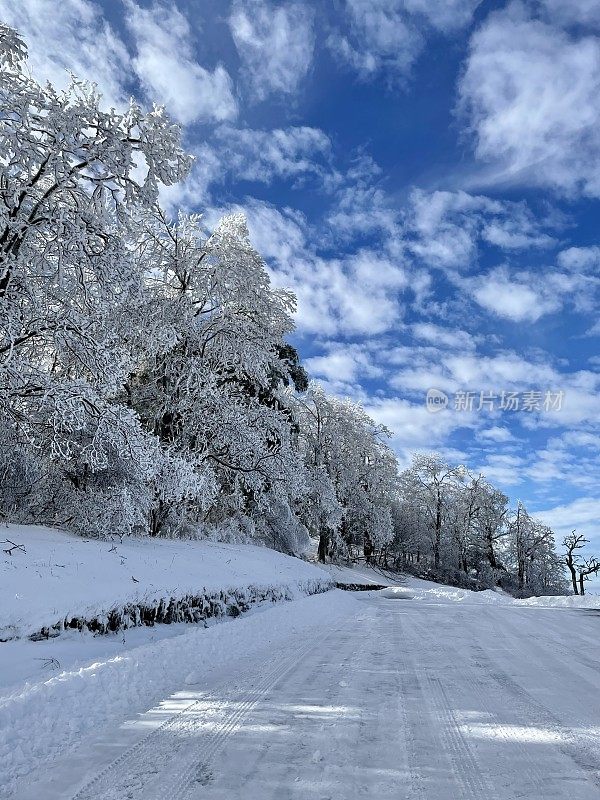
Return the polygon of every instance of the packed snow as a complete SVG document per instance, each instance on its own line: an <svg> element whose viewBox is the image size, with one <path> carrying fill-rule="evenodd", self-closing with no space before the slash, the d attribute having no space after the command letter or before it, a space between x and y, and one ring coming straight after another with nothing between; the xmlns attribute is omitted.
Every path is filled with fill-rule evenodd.
<svg viewBox="0 0 600 800"><path fill-rule="evenodd" d="M396 573L391 572L370 564L362 564L347 566L336 564L325 564L320 567L328 572L331 577L336 583L343 584L366 585L371 584L380 586L383 585L394 585L405 581L405 577Z"/></svg>
<svg viewBox="0 0 600 800"><path fill-rule="evenodd" d="M243 788L248 800L276 797L353 800L362 796L482 800L511 798L588 800L600 767L600 732L595 697L600 692L597 596L513 599L501 591L474 592L387 572L370 565L318 567L262 548L209 542L133 540L84 540L56 530L11 526L1 536L23 546L2 558L0 627L24 637L59 618L99 613L117 604L207 589L213 591L258 585L283 587L297 602L256 605L242 618L223 624L143 626L100 637L70 629L44 642L18 638L0 644L0 797L27 800L193 799L195 788L210 785L211 798L236 798ZM387 585L387 589L358 593L336 591L304 597L309 589L330 587L333 583Z"/></svg>
<svg viewBox="0 0 600 800"><path fill-rule="evenodd" d="M408 578L404 590L416 593L414 601L397 603L385 592L329 592L133 651L124 657L67 674L3 700L0 721L7 732L0 755L7 769L3 796L23 800L201 800L259 800L285 797L291 800L356 800L367 797L401 800L549 800L589 800L600 791L600 691L598 613L589 609L528 607L511 602L467 603L459 590L416 598L433 587L413 586Z"/></svg>
<svg viewBox="0 0 600 800"><path fill-rule="evenodd" d="M327 603L320 603L313 597L269 607L263 612L205 629L197 626L187 626L187 631L177 636L124 651L112 657L96 660L72 669L60 670L53 675L0 694L0 761L3 775L0 787L0 797L19 797L24 777L43 774L49 763L66 754L81 741L133 714L142 712L165 697L188 686L202 687L226 676L234 683L238 671L256 663L260 666L272 648L287 649L337 626L339 620L353 610L356 602L350 594L336 591Z"/></svg>

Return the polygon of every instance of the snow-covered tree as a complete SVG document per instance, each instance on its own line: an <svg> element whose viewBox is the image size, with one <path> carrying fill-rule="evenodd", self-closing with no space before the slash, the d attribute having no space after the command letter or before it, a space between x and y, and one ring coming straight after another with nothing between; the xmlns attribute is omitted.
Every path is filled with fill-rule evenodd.
<svg viewBox="0 0 600 800"><path fill-rule="evenodd" d="M68 486L70 499L81 496L94 485L101 492L112 492L116 486L138 485L147 479L153 445L140 426L135 414L113 401L132 367L128 344L131 310L143 289L123 240L129 217L136 209L151 207L156 201L158 185L180 181L191 164L179 145L179 130L159 107L145 114L133 101L124 113L104 109L94 85L73 79L66 91L56 92L50 84L40 85L28 73L25 44L13 30L0 24L0 411L6 430L1 444L7 443L23 463L32 458L23 453L28 450L39 463L40 480L46 484L45 492L63 516L69 514L55 487Z"/></svg>
<svg viewBox="0 0 600 800"><path fill-rule="evenodd" d="M285 387L290 383L294 352L283 338L292 330L293 296L271 287L264 263L250 244L245 219L240 214L224 218L211 235L204 234L198 217L181 217L173 225L158 211L144 216L139 225L135 253L147 285L147 353L126 384L126 399L138 412L147 430L157 436L163 447L188 463L197 480L185 504L175 495L170 501L157 495L153 507L151 531L156 534L170 532L191 522L218 524L239 514L266 525L265 536L281 539L284 530L290 530L290 506L303 488L303 471L295 446L291 399ZM278 513L281 517L279 533L274 534Z"/></svg>
<svg viewBox="0 0 600 800"><path fill-rule="evenodd" d="M419 453L414 455L411 467L401 474L401 484L404 495L411 497L411 502L417 506L428 524L433 555L433 565L436 570L441 566L443 535L452 505L452 498L456 496L454 490L458 481L462 480L465 468L461 466L452 467L445 463L440 455Z"/></svg>
<svg viewBox="0 0 600 800"><path fill-rule="evenodd" d="M411 467L401 474L399 498L394 511L395 534L393 547L396 561L407 568L432 577L475 588L484 588L499 585L521 595L564 591L563 566L556 553L553 531L530 516L521 502L512 514L508 507L508 498L481 475L473 476L465 466L449 466L441 456L434 454L416 454Z"/></svg>
<svg viewBox="0 0 600 800"><path fill-rule="evenodd" d="M377 549L390 542L393 536L391 509L397 490L397 461L385 440L390 434L384 427L376 425L360 405L328 396L318 385L312 385L299 404L300 432L301 447L313 490L308 501L309 508L304 511L308 526L319 539L319 559L324 560L353 546L359 546L368 560Z"/></svg>

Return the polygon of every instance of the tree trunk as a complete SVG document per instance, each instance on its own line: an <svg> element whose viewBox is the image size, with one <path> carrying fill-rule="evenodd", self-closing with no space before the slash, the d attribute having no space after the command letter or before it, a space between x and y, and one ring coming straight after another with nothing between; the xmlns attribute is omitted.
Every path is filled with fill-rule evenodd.
<svg viewBox="0 0 600 800"><path fill-rule="evenodd" d="M584 577L583 573L580 573L579 577L579 581L580 595L584 596L585 592L584 585Z"/></svg>
<svg viewBox="0 0 600 800"><path fill-rule="evenodd" d="M579 595L578 587L577 582L577 576L575 568L570 564L568 564L569 570L570 570L573 589L575 595Z"/></svg>
<svg viewBox="0 0 600 800"><path fill-rule="evenodd" d="M324 563L326 562L327 556L328 538L326 530L322 528L320 532L319 538L318 553L318 561Z"/></svg>
<svg viewBox="0 0 600 800"><path fill-rule="evenodd" d="M493 534L492 530L487 530L486 532L487 554L487 558L491 568L494 569L498 569L498 564L495 556L493 538Z"/></svg>
<svg viewBox="0 0 600 800"><path fill-rule="evenodd" d="M440 565L441 534L442 512L442 507L441 498L438 493L436 508L435 532L434 555L434 565L437 570Z"/></svg>
<svg viewBox="0 0 600 800"><path fill-rule="evenodd" d="M518 563L518 588L523 590L525 583L525 561L523 558L519 558Z"/></svg>

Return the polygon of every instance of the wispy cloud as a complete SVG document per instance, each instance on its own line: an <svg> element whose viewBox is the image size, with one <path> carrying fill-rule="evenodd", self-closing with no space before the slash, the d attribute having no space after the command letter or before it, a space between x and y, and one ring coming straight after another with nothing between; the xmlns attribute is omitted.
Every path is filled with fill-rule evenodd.
<svg viewBox="0 0 600 800"><path fill-rule="evenodd" d="M68 82L71 72L82 78L94 79L103 95L107 105L117 105L126 100L129 91L128 74L130 59L125 45L105 18L100 7L89 0L65 0L59 3L51 3L46 0L5 0L0 11L2 21L16 28L24 36L29 48L29 61L33 72L38 80L47 80L59 88L64 88Z"/></svg>
<svg viewBox="0 0 600 800"><path fill-rule="evenodd" d="M147 96L167 106L169 111L176 119L185 124L200 121L220 121L231 120L237 116L237 105L230 76L224 66L218 64L212 71L199 64L195 56L191 26L186 16L173 5L155 1L150 7L143 7L130 0L125 0L126 22L134 38L136 50L132 63Z"/></svg>
<svg viewBox="0 0 600 800"><path fill-rule="evenodd" d="M598 157L600 150L600 40L596 37L564 29L556 24L557 18L551 12L544 18L533 17L529 6L521 2L512 2L504 9L491 14L471 38L469 53L459 86L460 98L459 107L474 138L476 158L492 165L495 170L487 178L488 182L521 184L549 188L568 195L600 196L600 171ZM561 4L561 8L582 7L583 3Z"/></svg>
<svg viewBox="0 0 600 800"><path fill-rule="evenodd" d="M481 0L347 0L344 4L345 14L335 32L330 35L328 42L333 53L340 59L348 64L364 79L370 79L382 71L390 81L405 80L424 47L428 35L433 32L449 34L468 24Z"/></svg>
<svg viewBox="0 0 600 800"><path fill-rule="evenodd" d="M266 0L253 0L242 2L235 0L229 20L230 29L244 68L244 76L252 95L259 100L263 100L272 93L292 94L297 91L300 83L310 68L314 48L313 15L309 7L299 3L288 3L276 6Z"/></svg>

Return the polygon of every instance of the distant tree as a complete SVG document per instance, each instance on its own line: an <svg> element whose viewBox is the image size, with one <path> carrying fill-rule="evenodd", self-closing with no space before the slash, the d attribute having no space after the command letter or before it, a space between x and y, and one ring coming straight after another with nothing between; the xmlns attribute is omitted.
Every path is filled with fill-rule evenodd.
<svg viewBox="0 0 600 800"><path fill-rule="evenodd" d="M571 577L573 592L576 596L579 594L577 569L578 569L578 551L584 547L587 541L582 534L576 534L575 530L564 538L562 543L566 550L564 558Z"/></svg>
<svg viewBox="0 0 600 800"><path fill-rule="evenodd" d="M478 554L488 563L491 570L504 569L498 554L498 549L509 534L506 524L508 512L508 497L484 479L478 482L478 502L474 517L474 524L475 548Z"/></svg>
<svg viewBox="0 0 600 800"><path fill-rule="evenodd" d="M322 562L336 554L347 553L352 546L360 547L367 561L393 538L391 507L397 493L397 461L386 442L389 432L371 419L360 405L328 396L318 385L311 385L306 395L298 401L298 414L300 425L300 445L313 489L303 505L303 511L308 525L319 538L318 556Z"/></svg>
<svg viewBox="0 0 600 800"><path fill-rule="evenodd" d="M464 476L464 466L451 467L437 454L414 454L412 466L400 476L400 481L404 494L411 497L413 502L420 508L421 512L428 521L433 552L433 564L435 569L439 568L441 563L442 541L442 535L445 520L451 506L451 496L457 484Z"/></svg>
<svg viewBox="0 0 600 800"><path fill-rule="evenodd" d="M600 570L600 561L595 557L587 557L578 569L580 594L582 597L585 593L584 582L590 580L590 576L598 574Z"/></svg>
<svg viewBox="0 0 600 800"><path fill-rule="evenodd" d="M591 575L599 574L600 568L600 562L595 556L590 556L583 558L580 552L589 542L582 534L578 534L574 531L563 539L563 545L566 551L564 558L566 564L569 570L574 594L583 596L585 593L585 582L589 580Z"/></svg>

